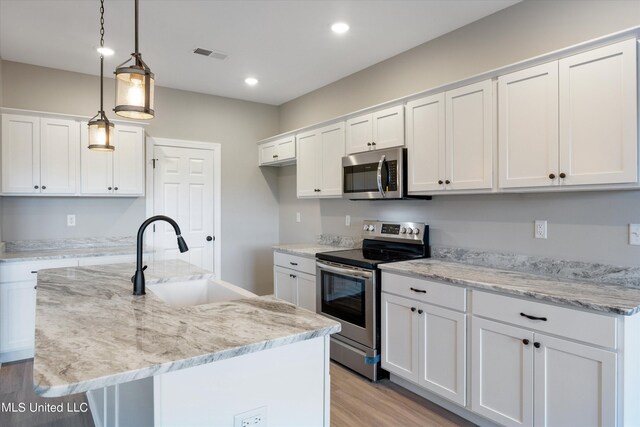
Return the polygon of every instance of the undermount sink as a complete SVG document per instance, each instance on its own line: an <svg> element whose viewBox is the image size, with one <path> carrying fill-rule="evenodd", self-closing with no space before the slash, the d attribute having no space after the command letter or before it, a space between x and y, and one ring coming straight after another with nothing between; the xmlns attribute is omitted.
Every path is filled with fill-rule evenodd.
<svg viewBox="0 0 640 427"><path fill-rule="evenodd" d="M147 291L150 291L160 298L165 303L172 306L192 306L217 302L231 301L239 299L256 297L255 294L237 286L223 281L211 279L200 279L198 280L167 282L147 285Z"/></svg>

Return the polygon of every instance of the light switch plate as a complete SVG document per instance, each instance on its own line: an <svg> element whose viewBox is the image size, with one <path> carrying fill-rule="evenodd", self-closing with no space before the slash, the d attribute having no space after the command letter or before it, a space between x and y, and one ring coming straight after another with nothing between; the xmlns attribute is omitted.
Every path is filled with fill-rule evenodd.
<svg viewBox="0 0 640 427"><path fill-rule="evenodd" d="M345 218L345 226L350 226L351 220L351 219L350 215L346 215Z"/></svg>
<svg viewBox="0 0 640 427"><path fill-rule="evenodd" d="M301 214L302 213L298 212L296 214L296 222L299 223L301 222Z"/></svg>
<svg viewBox="0 0 640 427"><path fill-rule="evenodd" d="M76 225L76 217L74 214L70 214L68 215L67 216L67 226L72 227Z"/></svg>
<svg viewBox="0 0 640 427"><path fill-rule="evenodd" d="M640 245L640 224L629 224L629 245Z"/></svg>

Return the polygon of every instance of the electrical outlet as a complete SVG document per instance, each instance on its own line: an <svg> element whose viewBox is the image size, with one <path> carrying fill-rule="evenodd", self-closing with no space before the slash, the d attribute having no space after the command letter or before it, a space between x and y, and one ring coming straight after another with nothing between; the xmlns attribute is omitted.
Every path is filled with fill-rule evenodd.
<svg viewBox="0 0 640 427"><path fill-rule="evenodd" d="M263 406L234 416L234 427L267 427L267 407Z"/></svg>
<svg viewBox="0 0 640 427"><path fill-rule="evenodd" d="M547 221L545 220L536 220L534 224L535 224L534 233L534 237L538 239L547 239Z"/></svg>
<svg viewBox="0 0 640 427"><path fill-rule="evenodd" d="M350 215L346 215L345 218L345 226L350 226L351 220L351 219Z"/></svg>
<svg viewBox="0 0 640 427"><path fill-rule="evenodd" d="M296 222L299 223L301 222L301 214L302 213L298 212L296 214Z"/></svg>
<svg viewBox="0 0 640 427"><path fill-rule="evenodd" d="M72 227L76 225L76 217L74 214L70 214L68 215L67 216L67 226Z"/></svg>
<svg viewBox="0 0 640 427"><path fill-rule="evenodd" d="M629 245L640 245L640 224L629 224Z"/></svg>

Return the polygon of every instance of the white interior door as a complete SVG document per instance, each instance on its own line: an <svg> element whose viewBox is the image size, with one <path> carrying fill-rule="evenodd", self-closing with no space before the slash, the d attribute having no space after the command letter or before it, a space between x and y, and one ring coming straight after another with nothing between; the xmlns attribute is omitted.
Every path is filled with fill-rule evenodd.
<svg viewBox="0 0 640 427"><path fill-rule="evenodd" d="M156 222L153 240L155 259L182 259L192 264L214 272L214 154L211 150L154 145L154 153L156 167L154 171L154 215L162 214L173 218L179 225L183 236L189 248L188 252L182 254L178 251L175 233L172 227L166 222Z"/></svg>

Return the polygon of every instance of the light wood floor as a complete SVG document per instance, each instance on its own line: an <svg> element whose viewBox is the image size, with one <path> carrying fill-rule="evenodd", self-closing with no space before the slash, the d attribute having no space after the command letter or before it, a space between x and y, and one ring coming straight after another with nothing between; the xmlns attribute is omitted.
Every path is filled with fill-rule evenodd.
<svg viewBox="0 0 640 427"><path fill-rule="evenodd" d="M473 424L386 380L374 384L338 364L331 363L331 427L423 427L440 426L444 427L465 426L473 426ZM60 398L41 398L32 391L32 360L3 364L0 368L0 403L25 403L28 408L29 403L73 404L77 407L86 400L84 393ZM95 427L90 413L46 413L40 412L32 413L28 410L23 413L11 413L0 410L0 427Z"/></svg>
<svg viewBox="0 0 640 427"><path fill-rule="evenodd" d="M76 408L80 408L80 403L86 403L85 393L58 398L43 398L33 393L33 359L3 364L0 368L0 403L14 403L17 408L19 403L24 402L26 411L22 413L2 411L0 406L0 426L6 427L95 427L89 410L85 413L77 412L70 412L66 410L68 404L73 408L74 403ZM29 408L29 403L36 404L49 404L54 405L63 404L64 412L47 412L37 411L32 413Z"/></svg>
<svg viewBox="0 0 640 427"><path fill-rule="evenodd" d="M440 426L444 427L465 426L475 425L442 408L387 380L382 380L375 384L355 374L338 364L331 362L331 427L414 427L423 427Z"/></svg>

